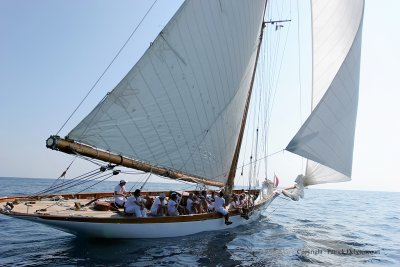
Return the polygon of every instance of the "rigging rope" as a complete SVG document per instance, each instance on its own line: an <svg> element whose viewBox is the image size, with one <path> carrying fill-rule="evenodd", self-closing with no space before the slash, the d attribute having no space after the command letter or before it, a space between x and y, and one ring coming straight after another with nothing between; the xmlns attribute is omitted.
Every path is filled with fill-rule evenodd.
<svg viewBox="0 0 400 267"><path fill-rule="evenodd" d="M103 179L85 188L78 192L76 193L78 194L85 191L86 190L106 180L112 177L113 176L115 175L112 173L111 174L107 176L105 175L103 175L107 177ZM101 178L99 177L95 179Z"/></svg>
<svg viewBox="0 0 400 267"><path fill-rule="evenodd" d="M133 188L142 183L142 180L144 180L146 176L147 174L148 176L148 173L144 173L140 179L135 183L134 183L128 192L131 192Z"/></svg>
<svg viewBox="0 0 400 267"><path fill-rule="evenodd" d="M240 177L243 184L247 184L243 175L245 166L252 165L246 168L251 168L254 170L249 174L253 180L252 182L256 182L260 174L268 178L268 159L269 145L268 143L272 113L275 103L275 98L277 94L278 85L285 55L291 23L284 31L281 27L265 27L265 33L266 37L263 43L261 56L256 76L257 88L254 92L255 97L252 97L252 101L251 110L249 115L254 120L249 120L245 136L241 168ZM281 1L275 1L273 8L270 8L267 15L266 22L273 21L272 17L283 20L287 16L291 17L291 4L289 10L290 14L285 14ZM252 162L247 164L244 162L249 159L250 155L252 156ZM263 163L258 162L263 159ZM263 144L259 147L262 142Z"/></svg>
<svg viewBox="0 0 400 267"><path fill-rule="evenodd" d="M64 178L67 172L75 160L76 158L76 156L75 156L71 163L69 165L63 173L47 188L49 188L53 187L61 178Z"/></svg>
<svg viewBox="0 0 400 267"><path fill-rule="evenodd" d="M298 45L298 68L299 88L299 109L300 123L301 125L303 121L302 110L302 90L301 71L301 49L300 44L301 46L300 37L300 22L299 5L299 1L297 1L297 30L298 36L297 34L298 41L297 39ZM304 159L302 156L302 160L301 169L302 167L301 173L304 173Z"/></svg>
<svg viewBox="0 0 400 267"><path fill-rule="evenodd" d="M76 156L75 156L71 163L69 165L66 169L60 176L59 178L65 177L66 174L69 169L75 160L76 158Z"/></svg>
<svg viewBox="0 0 400 267"><path fill-rule="evenodd" d="M107 175L103 175L101 176L96 178L96 179L106 176L106 178L105 178L100 181L99 181L96 183L76 193L77 194L78 194L99 183L104 181L104 180L108 179L114 175L112 172L111 174ZM60 201L56 201L55 203L45 207L44 209L40 209L39 211L42 211L47 209L51 207L59 204L62 200L58 200ZM73 185L73 186L68 187L64 189L60 189L63 190L76 186L77 185ZM56 192L58 192L57 190Z"/></svg>
<svg viewBox="0 0 400 267"><path fill-rule="evenodd" d="M286 207L286 206L290 201L291 203L291 200L284 198L280 196L278 197L287 201L285 205L281 206L278 205L273 211L267 214L267 216L269 216L275 212L278 208Z"/></svg>
<svg viewBox="0 0 400 267"><path fill-rule="evenodd" d="M148 181L152 174L151 171L150 171L148 176L144 183L143 184L140 188L140 190L142 190Z"/></svg>
<svg viewBox="0 0 400 267"><path fill-rule="evenodd" d="M301 111L302 103L302 90L301 71L301 53L300 30L300 24L299 5L299 1L297 1L297 16L298 22L297 20L297 25L298 51L298 70L299 88L299 107L300 122L302 122L302 109Z"/></svg>
<svg viewBox="0 0 400 267"><path fill-rule="evenodd" d="M283 149L281 150L280 150L270 154L258 159L258 161L265 159L265 157L269 157L282 152L286 150ZM246 164L245 164L242 166L237 167L236 170L240 169L241 168L252 164L251 162ZM212 178L215 179L218 177L224 176L224 173L217 175Z"/></svg>
<svg viewBox="0 0 400 267"><path fill-rule="evenodd" d="M109 174L102 174L104 175L89 177L84 180L81 180L70 185L70 186L59 189L54 192L57 193L67 189L73 188L87 183L98 179L104 177L108 175ZM114 175L112 174L111 174L110 177ZM88 188L90 188L89 186Z"/></svg>
<svg viewBox="0 0 400 267"><path fill-rule="evenodd" d="M67 182L65 182L59 185L55 186L53 186L53 185L43 190L37 192L32 195L27 196L30 197L36 197L41 196L47 193L47 194L51 192L51 191L55 189L62 188L63 186L75 183L75 179L79 180L84 179L86 178L84 177L89 177L99 173L98 169L96 169L76 177ZM97 173L94 172L98 171L97 172Z"/></svg>
<svg viewBox="0 0 400 267"><path fill-rule="evenodd" d="M89 91L79 104L65 122L58 131L56 135L60 134L59 133L64 127L86 99L99 82L120 54L130 40L142 23L158 0L155 0L148 10L142 18L138 25L135 28L131 34L109 64L100 76L96 81Z"/></svg>

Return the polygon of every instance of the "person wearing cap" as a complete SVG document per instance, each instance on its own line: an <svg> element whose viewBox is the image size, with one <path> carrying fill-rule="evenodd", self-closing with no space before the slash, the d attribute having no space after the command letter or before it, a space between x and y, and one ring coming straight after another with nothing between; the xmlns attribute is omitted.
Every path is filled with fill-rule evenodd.
<svg viewBox="0 0 400 267"><path fill-rule="evenodd" d="M128 197L125 203L125 206L124 211L126 215L134 215L139 218L143 217L147 217L146 211L144 205L144 200L140 195L140 190L136 189L133 194L133 195Z"/></svg>
<svg viewBox="0 0 400 267"><path fill-rule="evenodd" d="M114 189L114 193L115 199L114 201L115 205L119 208L123 208L126 201L126 199L127 193L125 187L126 181L124 180L120 180L120 182Z"/></svg>
<svg viewBox="0 0 400 267"><path fill-rule="evenodd" d="M160 194L154 201L151 207L151 215L154 216L165 216L167 213L167 203L165 193L160 193Z"/></svg>

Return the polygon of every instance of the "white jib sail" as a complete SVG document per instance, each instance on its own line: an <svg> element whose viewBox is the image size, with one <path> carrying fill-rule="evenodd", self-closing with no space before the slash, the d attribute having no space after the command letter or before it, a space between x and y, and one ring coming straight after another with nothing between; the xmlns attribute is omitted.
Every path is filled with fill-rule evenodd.
<svg viewBox="0 0 400 267"><path fill-rule="evenodd" d="M242 1L238 0L189 0L184 3L142 57L123 79L100 104L68 134L69 138L93 146L145 162L223 183L227 180L224 176L229 170L238 136L242 115L255 61L257 45L263 19L265 0Z"/></svg>
<svg viewBox="0 0 400 267"><path fill-rule="evenodd" d="M336 0L316 1L312 0L312 9L313 51L313 86L312 113L285 149L308 159L306 172L303 182L307 185L345 181L350 180L351 175L355 128L358 102L359 78L362 25L364 0Z"/></svg>

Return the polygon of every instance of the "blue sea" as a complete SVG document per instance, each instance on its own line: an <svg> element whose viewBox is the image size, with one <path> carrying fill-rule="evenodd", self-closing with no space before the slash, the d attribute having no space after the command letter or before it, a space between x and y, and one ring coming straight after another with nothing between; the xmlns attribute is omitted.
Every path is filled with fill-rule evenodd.
<svg viewBox="0 0 400 267"><path fill-rule="evenodd" d="M366 266L400 266L400 193L306 189L305 198L296 203L279 196L268 208L262 211L258 220L248 225L221 232L208 232L185 237L160 239L113 240L105 239L83 239L37 224L0 215L0 266ZM0 196L30 194L41 190L51 185L53 180L46 179L0 178ZM92 191L111 191L117 182L107 181L96 186ZM160 184L148 184L151 189L162 189Z"/></svg>

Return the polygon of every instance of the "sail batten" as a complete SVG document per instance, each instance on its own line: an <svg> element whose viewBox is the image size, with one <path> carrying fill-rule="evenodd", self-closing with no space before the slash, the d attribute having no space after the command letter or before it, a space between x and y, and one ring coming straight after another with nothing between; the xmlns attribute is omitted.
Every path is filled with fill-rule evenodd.
<svg viewBox="0 0 400 267"><path fill-rule="evenodd" d="M364 4L363 0L348 1L344 0L334 1L312 1L313 53L313 78L312 111L309 117L285 149L308 159L305 177L303 181L305 185L347 181L351 179L352 167L352 162L356 119L357 113L359 82L362 23Z"/></svg>

